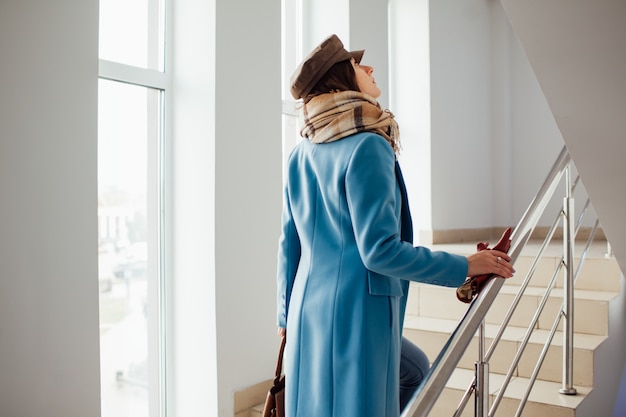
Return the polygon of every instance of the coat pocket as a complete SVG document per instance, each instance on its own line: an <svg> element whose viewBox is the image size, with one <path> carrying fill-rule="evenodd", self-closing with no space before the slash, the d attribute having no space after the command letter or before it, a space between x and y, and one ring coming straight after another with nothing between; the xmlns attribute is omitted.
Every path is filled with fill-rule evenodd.
<svg viewBox="0 0 626 417"><path fill-rule="evenodd" d="M391 278L368 270L368 284L369 294L373 295L392 296L404 296L404 290L400 279Z"/></svg>

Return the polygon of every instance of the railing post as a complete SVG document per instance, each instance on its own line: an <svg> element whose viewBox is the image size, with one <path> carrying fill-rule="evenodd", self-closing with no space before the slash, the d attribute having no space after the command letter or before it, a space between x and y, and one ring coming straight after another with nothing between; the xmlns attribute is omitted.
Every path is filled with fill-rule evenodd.
<svg viewBox="0 0 626 417"><path fill-rule="evenodd" d="M478 355L479 359L475 365L476 382L475 391L475 417L487 417L489 410L489 364L485 360L485 323L484 318L479 327L478 342Z"/></svg>
<svg viewBox="0 0 626 417"><path fill-rule="evenodd" d="M558 391L562 394L571 395L575 395L577 392L573 385L573 347L574 325L574 243L575 235L574 230L575 226L574 217L574 199L572 195L571 178L571 164L567 166L565 173L566 192L563 208L564 212L563 237L565 268L563 298L563 311L564 319L563 336L563 375L562 388Z"/></svg>

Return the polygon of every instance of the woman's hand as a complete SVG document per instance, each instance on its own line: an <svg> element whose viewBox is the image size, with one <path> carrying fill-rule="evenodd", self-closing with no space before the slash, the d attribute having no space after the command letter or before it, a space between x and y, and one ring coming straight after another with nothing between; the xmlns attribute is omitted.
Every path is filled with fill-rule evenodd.
<svg viewBox="0 0 626 417"><path fill-rule="evenodd" d="M279 327L277 333L279 337L285 337L286 335L286 328Z"/></svg>
<svg viewBox="0 0 626 417"><path fill-rule="evenodd" d="M495 250L483 250L467 256L468 262L468 269L467 276L470 277L486 274L495 274L504 278L508 278L512 277L515 271L510 263L511 259L506 253Z"/></svg>

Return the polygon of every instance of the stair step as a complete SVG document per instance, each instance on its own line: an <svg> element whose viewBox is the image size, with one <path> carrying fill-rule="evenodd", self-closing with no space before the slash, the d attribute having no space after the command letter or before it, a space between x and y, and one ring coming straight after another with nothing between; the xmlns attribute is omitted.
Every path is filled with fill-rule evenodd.
<svg viewBox="0 0 626 417"><path fill-rule="evenodd" d="M410 340L421 348L432 361L437 357L458 322L448 319L432 318L407 315L404 321L404 335ZM574 334L574 385L593 386L593 373L594 355L595 349L607 338L603 336L580 334ZM506 374L527 332L527 328L509 326L503 334L502 338L489 362L491 372ZM549 332L545 330L536 329L530 337L529 342L513 375L527 377L531 375ZM541 370L538 378L559 383L562 378L562 332L557 332L548 351ZM457 367L473 370L478 357L477 337L473 339L459 363ZM500 326L487 323L485 327L486 347L488 349Z"/></svg>
<svg viewBox="0 0 626 417"><path fill-rule="evenodd" d="M454 288L449 288L417 283L411 283L407 306L407 314L456 320L460 319L465 313L468 305L457 300ZM611 291L575 290L575 297L574 326L576 332L595 335L606 335L608 330L608 302L618 294ZM530 323L545 293L545 289L529 286L519 304L517 311L512 315L511 325L523 327ZM486 323L493 324L500 324L502 319L506 314L519 289L519 285L504 285L486 316ZM538 323L540 329L550 329L563 301L563 290L559 288L554 288L551 294Z"/></svg>
<svg viewBox="0 0 626 417"><path fill-rule="evenodd" d="M577 388L577 395L564 395L559 393L560 383L538 380L534 384L522 416L575 417L577 408L592 389L585 387ZM474 375L473 371L465 369L456 369L447 384L428 417L448 417L453 415L460 401L472 380ZM520 400L523 396L529 384L529 379L521 377L513 377L495 414L499 416L508 416L515 415ZM492 404L504 380L504 375L492 374L489 381L490 404ZM462 417L474 417L473 395L462 413Z"/></svg>
<svg viewBox="0 0 626 417"><path fill-rule="evenodd" d="M621 287L620 279L620 269L615 259L603 257L588 257L585 261L576 280L575 288L582 290L589 290L619 292ZM530 282L533 286L546 287L551 279L561 259L562 255L556 257L548 257L539 261ZM525 278L531 267L534 261L533 257L527 256L520 256L515 263L515 279L506 281L505 286L510 282L520 282ZM557 288L563 288L563 281L562 277L564 273L560 270L556 283ZM575 259L575 265L578 265L579 259Z"/></svg>

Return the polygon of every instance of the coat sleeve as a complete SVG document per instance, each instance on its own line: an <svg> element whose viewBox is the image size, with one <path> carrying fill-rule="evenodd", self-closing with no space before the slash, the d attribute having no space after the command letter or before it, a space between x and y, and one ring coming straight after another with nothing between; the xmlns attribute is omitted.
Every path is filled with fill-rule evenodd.
<svg viewBox="0 0 626 417"><path fill-rule="evenodd" d="M466 257L443 252L435 252L423 247L414 247L411 243L401 241L398 215L396 209L400 203L397 199L397 184L395 176L395 156L391 147L381 136L373 134L364 139L355 149L351 157L346 174L346 190L349 208L359 252L365 266L371 271L385 276L443 286L456 287L462 284L466 277L468 265Z"/></svg>
<svg viewBox="0 0 626 417"><path fill-rule="evenodd" d="M287 314L289 305L289 301L299 262L301 250L300 241L294 222L288 196L288 189L286 185L283 201L283 208L281 220L281 234L279 240L277 274L277 323L279 327L286 328Z"/></svg>

